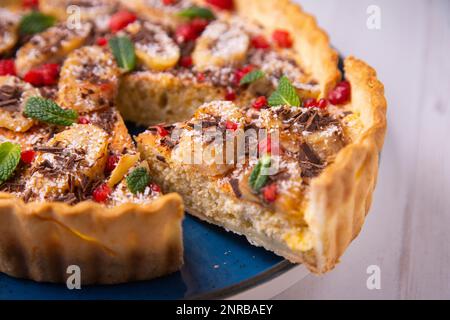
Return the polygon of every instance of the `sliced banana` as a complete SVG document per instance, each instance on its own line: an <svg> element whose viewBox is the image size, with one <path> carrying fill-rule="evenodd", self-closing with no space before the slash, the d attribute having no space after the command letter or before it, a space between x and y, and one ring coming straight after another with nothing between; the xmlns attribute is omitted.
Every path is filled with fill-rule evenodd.
<svg viewBox="0 0 450 320"><path fill-rule="evenodd" d="M35 96L40 96L40 93L38 89L34 88L29 84L22 81L18 78L13 76L0 76L0 127L8 129L15 132L27 132L32 126L36 124L35 120L28 118L23 115L26 100L30 97Z"/></svg>
<svg viewBox="0 0 450 320"><path fill-rule="evenodd" d="M127 26L125 33L129 35L134 43L136 55L139 61L150 69L158 71L168 70L176 65L180 57L180 49L169 35L160 26L147 22L143 22L137 21Z"/></svg>
<svg viewBox="0 0 450 320"><path fill-rule="evenodd" d="M220 67L238 64L245 60L249 48L250 40L248 35L239 28L224 21L214 21L205 30L202 35L197 41L195 49L193 53L193 62L197 69L201 71L213 67Z"/></svg>
<svg viewBox="0 0 450 320"><path fill-rule="evenodd" d="M60 20L64 20L71 17L78 18L83 21L96 19L97 17L107 15L113 13L117 7L117 1L113 0L39 0L39 8L41 12L57 17ZM75 15L80 15L76 17Z"/></svg>
<svg viewBox="0 0 450 320"><path fill-rule="evenodd" d="M72 127L55 135L44 147L37 147L38 154L32 165L32 174L26 185L26 192L30 192L38 199L42 199L57 198L68 193L76 193L75 188L87 188L89 182L98 180L102 178L107 157L106 155L107 151L109 135L103 130L93 125L73 125Z"/></svg>
<svg viewBox="0 0 450 320"><path fill-rule="evenodd" d="M120 71L111 53L107 49L96 46L88 46L77 50L70 54L66 60L61 70L57 100L60 106L77 110L82 113L108 108L113 106L118 87L118 80Z"/></svg>
<svg viewBox="0 0 450 320"><path fill-rule="evenodd" d="M20 20L20 16L7 9L0 8L0 54L7 52L14 47L18 40L18 27Z"/></svg>
<svg viewBox="0 0 450 320"><path fill-rule="evenodd" d="M24 76L28 71L42 64L47 63L60 62L67 54L83 45L88 37L92 29L92 25L89 23L82 23L79 28L70 29L64 22L48 29L41 33L33 36L17 53L16 60L16 67L20 76Z"/></svg>

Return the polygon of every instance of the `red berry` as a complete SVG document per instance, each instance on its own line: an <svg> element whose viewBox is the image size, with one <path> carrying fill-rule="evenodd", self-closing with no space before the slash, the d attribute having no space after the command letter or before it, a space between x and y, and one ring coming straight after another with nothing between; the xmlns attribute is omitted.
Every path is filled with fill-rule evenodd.
<svg viewBox="0 0 450 320"><path fill-rule="evenodd" d="M253 71L255 67L252 65L248 65L236 70L234 76L234 84L237 86L239 86L242 79L249 73Z"/></svg>
<svg viewBox="0 0 450 320"><path fill-rule="evenodd" d="M258 36L253 37L251 41L251 46L256 49L268 49L270 48L270 44L266 38L266 37L262 35L258 35Z"/></svg>
<svg viewBox="0 0 450 320"><path fill-rule="evenodd" d="M258 110L259 110L267 106L268 102L266 97L264 96L260 96L253 102L252 107Z"/></svg>
<svg viewBox="0 0 450 320"><path fill-rule="evenodd" d="M97 45L101 46L105 46L107 44L108 40L104 37L101 37L96 40Z"/></svg>
<svg viewBox="0 0 450 320"><path fill-rule="evenodd" d="M206 2L215 7L219 9L226 10L233 10L234 8L234 1L232 0L206 0Z"/></svg>
<svg viewBox="0 0 450 320"><path fill-rule="evenodd" d="M280 48L291 48L293 45L293 41L289 32L284 30L282 30L278 29L280 30L275 30L272 35L273 39Z"/></svg>
<svg viewBox="0 0 450 320"><path fill-rule="evenodd" d="M176 2L176 0L163 0L163 4L168 6L170 5L174 5Z"/></svg>
<svg viewBox="0 0 450 320"><path fill-rule="evenodd" d="M225 95L225 100L229 101L233 101L236 100L237 96L235 92L233 90L229 89L228 89Z"/></svg>
<svg viewBox="0 0 450 320"><path fill-rule="evenodd" d="M85 117L79 117L78 120L78 124L82 124L85 125L90 123L90 120Z"/></svg>
<svg viewBox="0 0 450 320"><path fill-rule="evenodd" d="M238 124L234 122L227 120L225 124L225 126L227 130L231 130L233 131L237 130L238 126Z"/></svg>
<svg viewBox="0 0 450 320"><path fill-rule="evenodd" d="M35 86L48 86L56 84L58 79L59 69L59 64L45 64L41 66L31 70L26 73L23 80Z"/></svg>
<svg viewBox="0 0 450 320"><path fill-rule="evenodd" d="M303 107L306 108L313 108L318 106L318 103L316 99L312 98L309 98L303 101Z"/></svg>
<svg viewBox="0 0 450 320"><path fill-rule="evenodd" d="M194 18L190 23L191 27L200 35L206 28L208 26L209 22L208 20L200 18Z"/></svg>
<svg viewBox="0 0 450 320"><path fill-rule="evenodd" d="M27 9L33 9L38 7L39 5L39 0L22 0L22 6Z"/></svg>
<svg viewBox="0 0 450 320"><path fill-rule="evenodd" d="M190 68L193 64L193 60L191 56L185 56L180 59L180 66L181 66L185 68Z"/></svg>
<svg viewBox="0 0 450 320"><path fill-rule="evenodd" d="M158 185L154 183L151 183L149 186L152 191L156 193L160 193L161 191L161 187Z"/></svg>
<svg viewBox="0 0 450 320"><path fill-rule="evenodd" d="M208 25L209 21L205 19L196 18L190 22L185 24L183 24L178 27L175 32L175 37L177 42L179 43L183 43L191 41L195 41L198 38Z"/></svg>
<svg viewBox="0 0 450 320"><path fill-rule="evenodd" d="M165 137L169 135L169 131L166 130L163 126L159 125L155 127L157 128L156 129L158 133L161 137Z"/></svg>
<svg viewBox="0 0 450 320"><path fill-rule="evenodd" d="M120 157L116 155L112 155L108 156L105 167L105 172L108 173L112 172L116 167L120 159Z"/></svg>
<svg viewBox="0 0 450 320"><path fill-rule="evenodd" d="M272 203L276 201L277 195L277 185L274 183L271 184L267 186L262 189L262 193L264 200L268 203Z"/></svg>
<svg viewBox="0 0 450 320"><path fill-rule="evenodd" d="M321 109L325 109L328 105L328 100L323 98L319 100L318 99L317 106L317 107Z"/></svg>
<svg viewBox="0 0 450 320"><path fill-rule="evenodd" d="M93 197L94 201L101 203L102 203L106 202L108 198L112 191L110 187L106 184L102 184L93 191Z"/></svg>
<svg viewBox="0 0 450 320"><path fill-rule="evenodd" d="M258 149L260 156L262 156L268 154L276 155L280 155L280 145L278 144L274 144L271 139L271 137L270 135L268 136L258 144Z"/></svg>
<svg viewBox="0 0 450 320"><path fill-rule="evenodd" d="M0 60L0 76L11 75L15 76L16 74L15 65L15 61L12 59L2 59L4 60Z"/></svg>
<svg viewBox="0 0 450 320"><path fill-rule="evenodd" d="M329 102L333 104L334 105L341 105L346 103L350 101L351 95L351 86L349 82L347 81L342 81L329 93L328 98Z"/></svg>
<svg viewBox="0 0 450 320"><path fill-rule="evenodd" d="M36 154L34 150L27 150L22 152L21 153L21 159L23 163L27 164L31 164L33 161L35 157L35 153Z"/></svg>
<svg viewBox="0 0 450 320"><path fill-rule="evenodd" d="M109 22L109 27L112 32L115 33L123 29L129 24L134 22L137 18L135 14L128 11L119 11L112 16Z"/></svg>

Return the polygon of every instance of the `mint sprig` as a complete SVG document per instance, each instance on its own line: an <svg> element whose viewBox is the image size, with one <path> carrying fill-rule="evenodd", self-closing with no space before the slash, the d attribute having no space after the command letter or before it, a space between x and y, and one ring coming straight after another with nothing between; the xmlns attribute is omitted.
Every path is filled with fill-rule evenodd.
<svg viewBox="0 0 450 320"><path fill-rule="evenodd" d="M119 67L123 69L128 72L134 70L136 63L136 58L134 45L128 36L121 36L119 37L114 37L109 40L109 46L111 49L117 63Z"/></svg>
<svg viewBox="0 0 450 320"><path fill-rule="evenodd" d="M21 152L21 146L17 144L14 144L10 142L5 142L0 145L0 185L2 184L10 178L17 166L20 160Z"/></svg>
<svg viewBox="0 0 450 320"><path fill-rule="evenodd" d="M250 176L249 181L249 185L253 191L257 193L266 185L268 180L268 176L266 173L267 169L270 168L271 164L271 160L270 156L265 156L259 160L257 164L254 168Z"/></svg>
<svg viewBox="0 0 450 320"><path fill-rule="evenodd" d="M185 18L192 19L197 18L201 18L209 20L211 20L215 19L215 15L214 14L210 9L203 7L196 6L192 6L179 12L178 15Z"/></svg>
<svg viewBox="0 0 450 320"><path fill-rule="evenodd" d="M126 181L128 189L134 194L140 193L144 192L145 188L149 185L150 181L150 177L149 174L145 168L141 167L134 169L128 176L127 175Z"/></svg>
<svg viewBox="0 0 450 320"><path fill-rule="evenodd" d="M73 110L66 110L57 105L54 101L40 97L31 97L26 101L24 113L27 117L38 120L42 122L58 125L65 126L69 126L73 124L78 118L78 113Z"/></svg>
<svg viewBox="0 0 450 320"><path fill-rule="evenodd" d="M241 79L240 84L241 86L244 85L252 83L258 80L263 78L265 75L265 73L263 71L259 70L255 70L247 74Z"/></svg>
<svg viewBox="0 0 450 320"><path fill-rule="evenodd" d="M48 28L53 26L57 20L53 17L39 12L34 11L22 17L19 26L19 32L24 35L31 35L42 32Z"/></svg>
<svg viewBox="0 0 450 320"><path fill-rule="evenodd" d="M281 106L285 105L290 106L300 106L301 102L296 90L287 77L283 76L279 81L279 85L277 89L270 97L268 101L269 105L273 107L274 106Z"/></svg>

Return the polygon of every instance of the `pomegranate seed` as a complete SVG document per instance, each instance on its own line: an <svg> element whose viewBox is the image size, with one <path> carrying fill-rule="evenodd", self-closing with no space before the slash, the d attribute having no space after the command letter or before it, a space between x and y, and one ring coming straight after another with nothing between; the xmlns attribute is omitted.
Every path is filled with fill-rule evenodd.
<svg viewBox="0 0 450 320"><path fill-rule="evenodd" d="M251 46L256 49L268 49L270 48L270 44L266 38L266 37L262 35L258 35L258 36L253 37L251 41Z"/></svg>
<svg viewBox="0 0 450 320"><path fill-rule="evenodd" d="M15 61L12 59L2 59L4 60L0 60L0 76L11 75L15 76L16 74L15 65Z"/></svg>
<svg viewBox="0 0 450 320"><path fill-rule="evenodd" d="M328 105L328 100L323 98L321 99L317 102L317 107L321 109L325 109Z"/></svg>
<svg viewBox="0 0 450 320"><path fill-rule="evenodd" d="M209 23L209 20L200 18L194 18L190 23L191 26L198 34L199 35L205 30Z"/></svg>
<svg viewBox="0 0 450 320"><path fill-rule="evenodd" d="M33 161L35 157L35 153L36 154L34 150L27 150L22 152L21 153L21 159L23 163L27 164L31 164Z"/></svg>
<svg viewBox="0 0 450 320"><path fill-rule="evenodd" d="M275 30L272 35L273 39L280 48L291 48L293 45L293 41L289 32L284 30Z"/></svg>
<svg viewBox="0 0 450 320"><path fill-rule="evenodd" d="M22 3L23 8L29 9L33 9L38 7L39 5L39 0L23 0Z"/></svg>
<svg viewBox="0 0 450 320"><path fill-rule="evenodd" d="M242 79L249 73L253 71L255 67L252 65L248 65L246 66L236 70L234 76L234 84L237 86L239 86Z"/></svg>
<svg viewBox="0 0 450 320"><path fill-rule="evenodd" d="M276 201L277 195L277 185L274 183L263 188L262 193L264 200L268 203L272 203Z"/></svg>
<svg viewBox="0 0 450 320"><path fill-rule="evenodd" d="M86 125L90 123L90 120L85 117L79 117L78 120L78 124Z"/></svg>
<svg viewBox="0 0 450 320"><path fill-rule="evenodd" d="M158 185L154 183L151 183L149 186L152 191L156 193L160 193L161 191L161 187Z"/></svg>
<svg viewBox="0 0 450 320"><path fill-rule="evenodd" d="M172 5L174 5L176 2L176 0L163 0L163 4L167 6Z"/></svg>
<svg viewBox="0 0 450 320"><path fill-rule="evenodd" d="M279 144L273 145L270 134L269 136L268 136L258 144L258 149L260 157L261 156L268 154L276 155L280 155L280 148Z"/></svg>
<svg viewBox="0 0 450 320"><path fill-rule="evenodd" d="M196 77L198 82L204 82L206 79L206 77L204 73L198 73Z"/></svg>
<svg viewBox="0 0 450 320"><path fill-rule="evenodd" d="M108 40L104 37L101 37L96 40L97 45L101 46L105 46L107 44Z"/></svg>
<svg viewBox="0 0 450 320"><path fill-rule="evenodd" d="M193 60L191 56L185 56L181 58L180 62L180 66L185 67L183 68L188 68L192 67L193 63Z"/></svg>
<svg viewBox="0 0 450 320"><path fill-rule="evenodd" d="M328 98L329 102L333 104L334 105L341 105L346 103L350 100L351 96L351 86L349 82L347 81L342 81L329 93Z"/></svg>
<svg viewBox="0 0 450 320"><path fill-rule="evenodd" d="M207 3L219 9L226 10L233 10L234 8L234 4L233 0L206 0Z"/></svg>
<svg viewBox="0 0 450 320"><path fill-rule="evenodd" d="M252 107L258 110L259 110L267 106L268 102L266 97L264 96L260 96L253 102Z"/></svg>
<svg viewBox="0 0 450 320"><path fill-rule="evenodd" d="M225 124L225 126L227 130L231 130L233 131L237 130L238 126L238 124L234 122L227 120Z"/></svg>
<svg viewBox="0 0 450 320"><path fill-rule="evenodd" d="M164 137L168 136L169 135L169 131L166 130L163 126L159 125L155 127L157 128L156 129L159 135L159 136Z"/></svg>
<svg viewBox="0 0 450 320"><path fill-rule="evenodd" d="M26 73L23 80L35 86L50 86L56 84L58 79L59 69L59 64L45 64L41 66L31 70Z"/></svg>
<svg viewBox="0 0 450 320"><path fill-rule="evenodd" d="M101 203L105 203L112 191L110 187L106 184L102 184L93 191L93 197L94 201Z"/></svg>
<svg viewBox="0 0 450 320"><path fill-rule="evenodd" d="M109 22L109 27L112 32L115 33L125 28L129 24L134 22L137 18L135 14L128 11L119 11L112 16Z"/></svg>
<svg viewBox="0 0 450 320"><path fill-rule="evenodd" d="M233 90L229 89L228 89L225 95L225 100L228 101L232 101L236 100L237 96L235 92Z"/></svg>
<svg viewBox="0 0 450 320"><path fill-rule="evenodd" d="M111 173L116 167L120 159L120 157L116 155L112 155L108 156L105 167L105 172L107 173Z"/></svg>
<svg viewBox="0 0 450 320"><path fill-rule="evenodd" d="M305 100L304 99L303 106L305 108L313 108L318 106L317 100L313 98L309 98Z"/></svg>

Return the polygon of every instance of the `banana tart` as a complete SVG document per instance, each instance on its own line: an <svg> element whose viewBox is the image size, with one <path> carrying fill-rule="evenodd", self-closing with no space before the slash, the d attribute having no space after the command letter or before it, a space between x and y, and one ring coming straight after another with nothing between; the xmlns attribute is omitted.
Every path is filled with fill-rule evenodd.
<svg viewBox="0 0 450 320"><path fill-rule="evenodd" d="M83 283L119 283L153 278L178 270L183 262L181 223L185 205L188 213L247 237L251 244L263 247L296 263L302 263L315 273L327 272L335 266L350 243L359 233L371 204L386 127L386 104L383 87L373 69L360 60L350 57L344 60L345 77L339 71L337 53L331 48L328 37L317 25L315 19L287 0L139 0L127 1L42 0L22 2L0 1L0 180L0 271L13 276L30 278L39 281L63 282L69 265L80 265ZM123 119L149 128L133 139L129 134Z"/></svg>

